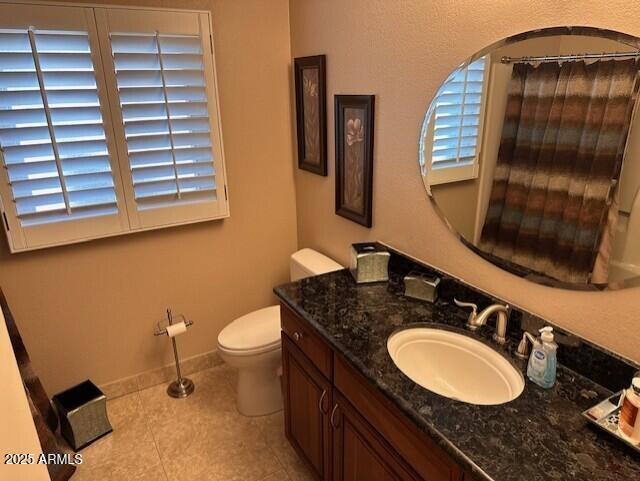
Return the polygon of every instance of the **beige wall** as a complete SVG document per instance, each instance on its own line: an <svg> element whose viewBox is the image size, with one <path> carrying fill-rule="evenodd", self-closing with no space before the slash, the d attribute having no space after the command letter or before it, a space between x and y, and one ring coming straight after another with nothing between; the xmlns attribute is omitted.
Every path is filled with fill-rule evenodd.
<svg viewBox="0 0 640 481"><path fill-rule="evenodd" d="M442 214L456 231L466 239L473 242L475 229L477 201L480 181L477 177L476 179L446 183L431 186L432 194Z"/></svg>
<svg viewBox="0 0 640 481"><path fill-rule="evenodd" d="M553 25L590 25L640 35L640 13L633 0L575 0L564 2L553 0L496 0L480 2L473 0L444 1L438 0L290 0L292 55L297 56L325 53L327 57L329 176L324 178L300 171L296 171L296 183L299 245L320 249L343 263L347 261L349 244L356 241L379 239L514 303L552 320L563 327L640 362L639 289L600 293L566 292L534 285L505 273L475 256L456 241L440 220L427 199L418 167L417 154L421 123L428 104L443 79L463 60L481 48L512 34ZM333 97L334 93L372 93L377 95L374 173L374 217L372 229L367 229L334 215Z"/></svg>
<svg viewBox="0 0 640 481"><path fill-rule="evenodd" d="M100 384L169 363L172 359L169 340L152 336L155 322L163 317L166 306L186 314L196 322L191 331L178 340L184 357L215 350L217 334L232 319L248 311L274 302L271 287L288 279L288 256L297 247L289 91L290 56L287 0L147 1L151 5L179 8L212 9L231 214L230 219L132 235L28 253L9 255L5 240L0 240L0 284L6 293L37 370L50 393L89 377Z"/></svg>

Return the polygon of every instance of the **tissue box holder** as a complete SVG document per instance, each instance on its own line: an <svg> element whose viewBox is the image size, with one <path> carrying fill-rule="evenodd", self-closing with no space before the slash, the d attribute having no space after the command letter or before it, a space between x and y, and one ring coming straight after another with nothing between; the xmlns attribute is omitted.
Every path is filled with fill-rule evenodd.
<svg viewBox="0 0 640 481"><path fill-rule="evenodd" d="M380 244L373 242L367 243L355 243L351 247L350 271L356 283L387 282L389 278L388 275L388 265L390 257L390 253Z"/></svg>

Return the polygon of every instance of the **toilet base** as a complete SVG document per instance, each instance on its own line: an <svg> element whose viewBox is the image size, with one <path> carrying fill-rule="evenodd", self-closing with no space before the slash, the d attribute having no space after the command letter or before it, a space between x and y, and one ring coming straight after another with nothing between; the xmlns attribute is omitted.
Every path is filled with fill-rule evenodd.
<svg viewBox="0 0 640 481"><path fill-rule="evenodd" d="M261 416L277 412L283 409L282 392L280 379L281 365L281 347L278 345L268 351L251 354L240 354L228 351L218 345L219 356L231 367L237 369L237 408L240 413L246 416Z"/></svg>
<svg viewBox="0 0 640 481"><path fill-rule="evenodd" d="M238 373L237 388L237 407L239 412L244 415L252 417L265 415L274 413L283 409L282 394L280 378L277 371L273 369L239 369Z"/></svg>

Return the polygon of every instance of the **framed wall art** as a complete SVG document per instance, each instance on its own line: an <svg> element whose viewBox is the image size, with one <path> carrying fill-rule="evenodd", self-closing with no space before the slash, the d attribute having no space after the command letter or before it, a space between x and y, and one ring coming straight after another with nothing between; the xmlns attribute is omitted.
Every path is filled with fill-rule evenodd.
<svg viewBox="0 0 640 481"><path fill-rule="evenodd" d="M335 95L335 102L336 174L335 199L335 213L369 228L372 224L373 159L374 131L374 113L375 95Z"/></svg>
<svg viewBox="0 0 640 481"><path fill-rule="evenodd" d="M306 170L323 176L327 175L326 107L326 78L325 69L326 59L324 55L304 57L294 59L297 137L298 155L298 165L300 169Z"/></svg>

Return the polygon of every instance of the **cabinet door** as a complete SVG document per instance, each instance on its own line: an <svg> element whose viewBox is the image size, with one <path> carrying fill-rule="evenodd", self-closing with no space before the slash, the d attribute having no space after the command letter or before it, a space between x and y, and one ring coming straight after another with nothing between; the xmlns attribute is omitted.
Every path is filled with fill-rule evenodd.
<svg viewBox="0 0 640 481"><path fill-rule="evenodd" d="M415 481L419 479L393 450L354 409L343 396L335 391L335 402L330 417L330 422L333 429L333 447L334 481Z"/></svg>
<svg viewBox="0 0 640 481"><path fill-rule="evenodd" d="M429 481L462 481L462 472L459 466L436 445L434 441L425 436L409 418L385 396L380 393L367 379L356 371L342 356L334 354L334 393L339 393L341 397L345 397L361 419L366 419L366 423L401 460L407 465L417 478Z"/></svg>
<svg viewBox="0 0 640 481"><path fill-rule="evenodd" d="M301 457L307 461L318 480L325 481L331 481L331 435L329 423L329 410L332 405L332 386L320 372L293 343L284 333L282 337L283 377L285 432L289 441Z"/></svg>

